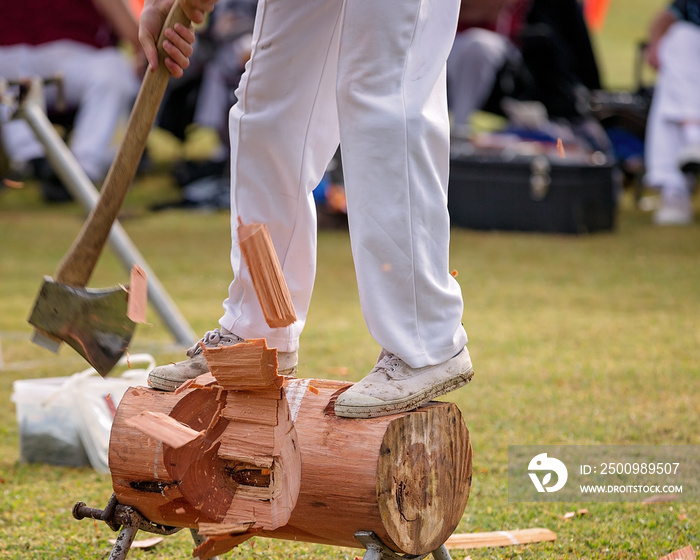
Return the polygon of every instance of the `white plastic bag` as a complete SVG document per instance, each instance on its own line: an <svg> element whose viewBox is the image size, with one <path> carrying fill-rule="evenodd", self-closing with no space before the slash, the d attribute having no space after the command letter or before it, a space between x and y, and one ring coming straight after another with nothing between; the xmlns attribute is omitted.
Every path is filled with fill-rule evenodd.
<svg viewBox="0 0 700 560"><path fill-rule="evenodd" d="M58 378L23 380L15 382L13 400L17 405L17 416L20 429L20 459L25 462L40 462L62 465L80 466L88 463L99 472L109 472L108 463L109 438L115 411L128 387L147 385L147 377L155 365L155 360L150 354L135 354L121 359L116 367L140 365L145 367L125 370L121 376L101 377L93 367L68 377Z"/></svg>
<svg viewBox="0 0 700 560"><path fill-rule="evenodd" d="M102 379L93 367L71 377L64 390L71 394L74 404L74 417L78 432L92 467L99 472L109 472L108 461L109 437L116 409L127 388L135 386L146 386L148 375L155 366L155 359L147 354L135 354L127 358L131 368L136 364L145 364L144 368L128 369L119 377L107 377ZM117 365L126 365L127 357L123 357Z"/></svg>

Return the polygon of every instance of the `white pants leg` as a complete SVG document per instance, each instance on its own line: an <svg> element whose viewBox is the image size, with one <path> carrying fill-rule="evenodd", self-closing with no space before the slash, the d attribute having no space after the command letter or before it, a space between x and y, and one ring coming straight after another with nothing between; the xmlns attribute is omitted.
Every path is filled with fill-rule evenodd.
<svg viewBox="0 0 700 560"><path fill-rule="evenodd" d="M684 22L677 22L669 29L660 46L660 69L657 77L652 104L649 116L645 145L645 159L647 170L644 181L649 185L666 190L686 189L686 181L678 166L678 154L685 145L681 127L682 122L686 120L700 120L700 74L697 70L697 62L700 58L700 27Z"/></svg>
<svg viewBox="0 0 700 560"><path fill-rule="evenodd" d="M71 41L58 41L37 46L20 45L0 48L0 75L10 78L63 75L65 98L67 104L78 109L70 141L70 147L77 160L92 180L99 180L103 178L116 152L115 133L119 122L126 118L138 90L138 81L129 62L117 48L99 49ZM24 121L12 121L3 131L9 155L14 161L25 161L43 155L44 151ZM55 103L56 90L50 86L46 88L47 103Z"/></svg>
<svg viewBox="0 0 700 560"><path fill-rule="evenodd" d="M459 5L458 0L303 0L263 0L258 8L252 54L237 94L239 103L231 110L233 265L234 276L220 323L242 337L264 337L283 352L296 349L306 316L314 280L316 236L315 207L311 196L340 140L344 167L351 240L362 308L369 330L379 344L416 368L455 356L467 341L461 324L462 302L460 287L448 272L449 218L445 201L449 164L449 130L445 86L445 63L451 47ZM268 224L300 320L287 329L268 329L237 245L235 226L239 215L244 223L259 221Z"/></svg>
<svg viewBox="0 0 700 560"><path fill-rule="evenodd" d="M517 51L507 38L497 33L485 29L473 28L458 34L455 40L447 62L448 100L455 126L465 125L472 114L485 103L493 87L497 73L505 63L509 56L515 56Z"/></svg>

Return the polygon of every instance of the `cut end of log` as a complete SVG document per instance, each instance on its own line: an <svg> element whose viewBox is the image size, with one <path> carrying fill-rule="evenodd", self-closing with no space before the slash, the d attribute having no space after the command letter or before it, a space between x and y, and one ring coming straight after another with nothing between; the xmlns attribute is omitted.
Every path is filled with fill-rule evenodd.
<svg viewBox="0 0 700 560"><path fill-rule="evenodd" d="M282 328L290 325L297 320L292 299L266 225L260 223L242 224L239 216L238 236L241 252L247 266L267 324L272 328Z"/></svg>
<svg viewBox="0 0 700 560"><path fill-rule="evenodd" d="M299 495L301 460L296 432L282 388L284 377L278 375L276 349L268 349L264 340L252 340L235 345L202 349L212 373L197 377L182 390L167 394L137 390L136 395L147 397L147 409L135 414L129 410L126 399L115 420L111 450L122 435L132 457L141 456L141 464L126 460L125 452L109 455L114 487L122 502L135 507L150 519L176 526L196 528L206 539L195 551L196 557L209 558L227 551L261 530L274 530L287 523ZM138 444L133 431L146 435L149 448L142 457L128 442ZM132 428L132 433L120 432L120 425ZM133 471L137 472L125 481L124 475ZM170 412L149 410L159 406ZM160 443L153 448L153 439Z"/></svg>

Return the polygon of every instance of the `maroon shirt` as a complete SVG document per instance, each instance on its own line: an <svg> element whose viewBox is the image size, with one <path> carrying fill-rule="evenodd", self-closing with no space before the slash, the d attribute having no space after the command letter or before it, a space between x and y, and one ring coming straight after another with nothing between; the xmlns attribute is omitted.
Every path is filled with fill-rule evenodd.
<svg viewBox="0 0 700 560"><path fill-rule="evenodd" d="M90 0L0 0L0 46L23 44L37 45L58 40L71 40L97 47L111 46L115 44L115 37L111 28Z"/></svg>

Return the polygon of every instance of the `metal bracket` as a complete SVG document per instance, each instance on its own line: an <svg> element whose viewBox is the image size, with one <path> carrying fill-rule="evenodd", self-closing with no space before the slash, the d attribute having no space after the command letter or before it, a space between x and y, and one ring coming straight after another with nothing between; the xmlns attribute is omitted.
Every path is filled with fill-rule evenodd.
<svg viewBox="0 0 700 560"><path fill-rule="evenodd" d="M108 560L125 560L136 535L139 530L161 535L171 535L181 530L181 528L162 525L154 523L145 518L139 511L130 506L119 504L115 494L113 494L104 510L90 507L83 502L77 502L74 506L72 512L74 518L79 520L89 518L103 521L114 531L120 531ZM195 546L199 546L205 539L194 529L190 529ZM218 560L217 556L210 560Z"/></svg>
<svg viewBox="0 0 700 560"><path fill-rule="evenodd" d="M362 560L422 560L432 553L434 560L452 560L448 550L443 544L432 552L421 555L401 555L392 550L386 545L382 541L374 532L368 531L358 531L353 536L367 549Z"/></svg>

